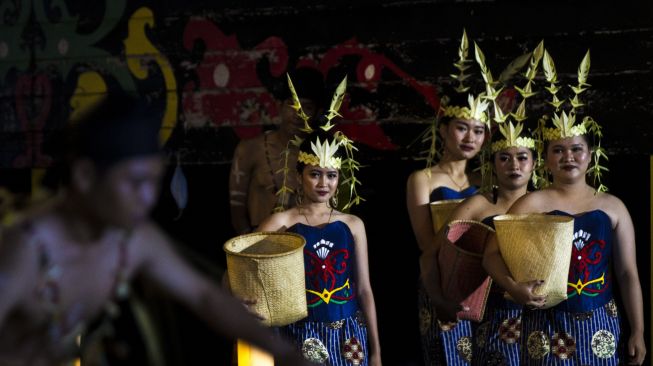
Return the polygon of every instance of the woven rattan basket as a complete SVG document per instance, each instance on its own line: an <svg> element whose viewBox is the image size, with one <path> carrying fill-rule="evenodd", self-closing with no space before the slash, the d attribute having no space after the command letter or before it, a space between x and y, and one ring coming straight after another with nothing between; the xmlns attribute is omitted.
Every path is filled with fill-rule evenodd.
<svg viewBox="0 0 653 366"><path fill-rule="evenodd" d="M238 297L258 300L252 309L264 317L264 324L272 326L280 326L290 324L307 316L307 311L303 248L306 240L300 235L293 233L269 232L260 232L238 236L228 240L223 247L226 253L229 280L232 291Z"/></svg>
<svg viewBox="0 0 653 366"><path fill-rule="evenodd" d="M567 299L567 281L572 249L573 235L573 217L538 214L522 214L518 215L501 215L494 218L496 233L501 254L513 278L518 282L522 282L540 279L545 283L534 290L537 295L547 295L546 308L552 307Z"/></svg>
<svg viewBox="0 0 653 366"><path fill-rule="evenodd" d="M430 204L431 214L434 232L438 232L444 225L448 220L451 214L463 199L451 199L447 200L434 201Z"/></svg>
<svg viewBox="0 0 653 366"><path fill-rule="evenodd" d="M469 311L462 311L457 314L459 318L480 322L483 317L491 284L491 280L482 266L482 259L487 237L495 230L481 222L469 220L454 220L447 225L447 239L443 243L438 253L438 262L440 271L441 287L444 295L449 299L469 308Z"/></svg>

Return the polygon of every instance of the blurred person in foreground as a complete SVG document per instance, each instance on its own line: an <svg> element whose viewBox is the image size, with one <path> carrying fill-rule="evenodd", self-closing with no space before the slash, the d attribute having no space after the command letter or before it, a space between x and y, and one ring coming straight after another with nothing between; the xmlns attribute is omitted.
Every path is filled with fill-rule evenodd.
<svg viewBox="0 0 653 366"><path fill-rule="evenodd" d="M257 322L241 304L191 267L175 252L171 239L149 219L149 213L158 198L164 163L158 136L160 118L142 102L126 96L113 95L106 98L73 125L66 148L65 180L61 193L44 205L23 216L21 220L5 231L0 251L0 365L65 365L80 357L83 364L90 364L85 359L85 346L92 343L95 336L88 332L88 325L100 318L110 319L115 313L115 301L129 296L129 283L136 278L143 278L186 306L216 331L226 336L243 338L273 354L280 365L304 365L305 361L286 344Z"/></svg>

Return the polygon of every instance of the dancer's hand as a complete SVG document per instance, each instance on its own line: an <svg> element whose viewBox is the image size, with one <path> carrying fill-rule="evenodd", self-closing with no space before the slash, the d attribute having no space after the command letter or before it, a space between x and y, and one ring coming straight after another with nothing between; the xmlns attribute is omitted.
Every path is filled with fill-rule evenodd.
<svg viewBox="0 0 653 366"><path fill-rule="evenodd" d="M643 362L646 355L646 348L642 333L637 334L631 334L628 341L628 365L642 365Z"/></svg>
<svg viewBox="0 0 653 366"><path fill-rule="evenodd" d="M262 315L255 311L256 310L252 307L257 304L257 299L249 298L240 298L241 302L246 308L250 314L251 314L259 320L263 321L267 319Z"/></svg>
<svg viewBox="0 0 653 366"><path fill-rule="evenodd" d="M544 284L544 280L531 280L533 281L523 282L517 283L512 289L507 292L513 297L514 301L525 306L525 307L529 309L533 309L542 308L546 303L546 295L536 295L535 292L536 288Z"/></svg>
<svg viewBox="0 0 653 366"><path fill-rule="evenodd" d="M435 302L436 314L437 318L442 322L450 323L458 321L457 313L461 311L468 311L469 307L465 307L458 303L450 301L446 299L441 299Z"/></svg>

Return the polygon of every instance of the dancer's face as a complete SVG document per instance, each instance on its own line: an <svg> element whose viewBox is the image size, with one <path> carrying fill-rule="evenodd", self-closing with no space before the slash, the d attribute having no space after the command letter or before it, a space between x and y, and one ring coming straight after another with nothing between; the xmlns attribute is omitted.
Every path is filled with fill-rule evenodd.
<svg viewBox="0 0 653 366"><path fill-rule="evenodd" d="M301 177L304 199L306 202L321 203L328 203L330 199L334 196L338 186L339 176L338 170L333 168L323 168L313 165L306 165L303 170Z"/></svg>
<svg viewBox="0 0 653 366"><path fill-rule="evenodd" d="M90 182L86 196L96 216L108 224L123 227L133 227L147 219L151 210L158 200L161 181L164 169L163 159L158 154L153 156L133 158L118 163L95 175Z"/></svg>
<svg viewBox="0 0 653 366"><path fill-rule="evenodd" d="M471 159L479 152L483 144L485 137L485 125L481 121L475 120L454 119L446 124L441 125L440 129L440 133L444 141L444 149L456 159Z"/></svg>
<svg viewBox="0 0 653 366"><path fill-rule="evenodd" d="M547 153L545 161L546 166L550 171L553 177L554 181L570 182L585 178L591 158L591 153L586 138L582 136L571 137L550 141L547 147Z"/></svg>
<svg viewBox="0 0 653 366"><path fill-rule="evenodd" d="M517 189L526 186L531 177L534 166L532 151L530 149L522 147L512 147L494 153L494 159L495 173L500 187L504 187L508 189Z"/></svg>

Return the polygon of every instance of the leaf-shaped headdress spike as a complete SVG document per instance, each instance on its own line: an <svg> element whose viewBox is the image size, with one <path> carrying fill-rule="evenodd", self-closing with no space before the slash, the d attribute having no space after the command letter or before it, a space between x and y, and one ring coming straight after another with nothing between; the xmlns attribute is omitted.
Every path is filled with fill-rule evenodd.
<svg viewBox="0 0 653 366"><path fill-rule="evenodd" d="M458 85L455 89L458 93L462 93L468 91L470 87L464 85L464 81L470 76L464 72L471 66L467 65L472 61L467 58L469 50L469 43L465 28L463 29L463 33L458 51L458 61L454 63L454 67L458 70L458 74L449 75L454 79L458 81Z"/></svg>
<svg viewBox="0 0 653 366"><path fill-rule="evenodd" d="M333 118L337 116L342 117L338 112L342 104L345 94L347 83L347 76L345 76L336 89L332 98L330 106L326 116L326 124L320 127L326 131L330 130L334 126L330 123Z"/></svg>
<svg viewBox="0 0 653 366"><path fill-rule="evenodd" d="M497 103L496 98L504 87L503 85L497 91L494 87L500 83L492 79L491 72L486 63L485 57L480 47L475 42L475 48L476 60L479 65L481 72L486 83L486 91L491 94L483 96L483 98L492 100L494 110L493 119L500 128L499 129L506 139L502 145L508 145L505 147L518 146L513 144L523 141L517 139L517 135L523 130L522 121L526 119L526 106L525 99L535 94L530 89L527 95L522 94L523 99L515 113L505 113ZM505 77L512 74L513 75L517 73L516 65L521 64L523 68L526 62L522 60L530 58L529 68L525 75L528 79L528 83L532 82L536 75L536 71L541 57L541 52L542 43L539 44L535 51L528 53L528 58L523 55L509 64L508 67L511 70L503 72L504 77L502 85L508 81ZM509 121L509 117L513 117L517 121L516 125ZM526 147L532 148L532 144L528 142Z"/></svg>
<svg viewBox="0 0 653 366"><path fill-rule="evenodd" d="M489 125L488 112L491 102L487 96L496 96L497 91L489 87L486 92L482 90L472 93L470 85L465 83L470 76L470 63L474 62L469 57L469 49L470 41L464 29L458 49L458 57L454 65L459 73L449 75L454 81L452 87L453 91L448 95L442 95L438 111L427 129L420 136L422 142L428 145L427 149L421 152L422 160L426 160L425 174L430 175L430 169L441 156L441 145L439 141L439 125L443 118L450 119L477 120ZM493 86L497 83L487 69L481 69L481 74L489 86ZM483 54L474 57L484 59ZM467 103L462 102L462 98L466 98ZM451 103L451 99L457 102Z"/></svg>
<svg viewBox="0 0 653 366"><path fill-rule="evenodd" d="M300 151L298 161L312 165L316 165L324 168L328 167L333 168L340 169L340 159L333 157L339 146L335 139L330 142L326 140L322 142L318 139L310 143L314 154ZM324 117L325 123L318 127L324 131L328 131L335 126L330 121L337 116L343 117L339 113L345 94L347 83L347 77L346 75L336 88L327 113ZM294 93L294 99L299 100L298 96ZM294 91L294 87L290 90ZM312 132L311 128L308 132Z"/></svg>
<svg viewBox="0 0 653 366"><path fill-rule="evenodd" d="M550 84L547 89L553 97L551 103L556 109L551 118L554 127L542 127L542 132L543 139L548 141L577 136L586 135L591 133L597 142L592 153L594 158L592 166L588 168L587 174L593 178L593 182L597 192L607 191L607 187L601 183L602 173L609 170L601 164L601 160L607 160L607 155L601 145L600 140L602 136L601 127L592 117L586 116L577 124L579 118L577 109L585 104L580 101L579 95L585 91L590 86L587 82L590 68L590 51L588 50L584 56L578 68L577 77L578 82L576 86L569 85L575 96L569 100L571 107L568 113L564 110L559 113L558 112L562 107L563 102L558 99L556 94L560 89L555 85L557 81L557 76L553 60L549 54L545 50L545 76ZM549 117L545 115L542 120L546 121Z"/></svg>
<svg viewBox="0 0 653 366"><path fill-rule="evenodd" d="M555 108L555 112L559 110L564 101L558 100L557 94L560 89L557 85L557 74L554 62L548 51L544 50L543 66L546 80L550 85L544 88L553 96L551 102L547 102Z"/></svg>
<svg viewBox="0 0 653 366"><path fill-rule="evenodd" d="M491 99L494 111L492 120L496 123L499 131L503 138L493 143L490 148L483 152L485 158L481 169L483 184L482 190L487 191L493 186L492 177L493 168L490 157L492 153L512 147L523 147L531 149L535 148L535 140L529 137L520 135L524 130L523 122L526 118L526 99L535 94L532 90L532 82L536 75L537 68L542 55L541 44L533 51L519 57L511 62L504 71L498 81L493 80L490 68L487 66L485 57L480 47L475 43L476 60L480 67L486 83L486 99ZM497 98L511 77L517 74L528 62L528 71L523 75L528 79L525 88L520 91L523 99L515 112L504 112L497 102ZM511 122L511 118L517 122Z"/></svg>
<svg viewBox="0 0 653 366"><path fill-rule="evenodd" d="M577 124L576 115L576 108L583 105L579 100L578 95L584 91L589 84L586 83L589 72L590 61L589 56L589 50L585 55L578 70L578 84L576 87L570 86L574 93L573 99L570 99L571 109L568 113L564 110L560 112L564 101L559 99L557 95L560 89L556 84L558 81L554 61L550 54L545 49L544 56L544 63L545 77L550 85L546 88L552 96L552 101L548 103L556 108L551 119L553 123L553 127L543 129L543 138L546 140L553 140L570 137L584 135L587 131L585 121Z"/></svg>
<svg viewBox="0 0 653 366"><path fill-rule="evenodd" d="M534 78L536 77L539 64L543 56L543 49L544 51L543 40L538 45L530 54L529 65L524 75L527 81L523 88L516 86L514 87L520 94L524 100L536 94L531 90L534 83Z"/></svg>
<svg viewBox="0 0 653 366"><path fill-rule="evenodd" d="M487 67L484 54L476 42L474 42L475 50L475 58L481 70L481 74L485 83L486 87L486 91L484 97L486 99L494 101L498 96L503 89L503 87L499 88L499 90L496 90L495 87L498 83L498 81L494 81L491 71Z"/></svg>
<svg viewBox="0 0 653 366"><path fill-rule="evenodd" d="M588 77L590 65L590 51L588 50L585 55L579 66L578 71L578 78L577 76L578 84L575 86L570 86L575 95L570 101L572 107L572 111L584 105L579 99L579 95L585 91L590 85L586 83Z"/></svg>
<svg viewBox="0 0 653 366"><path fill-rule="evenodd" d="M283 179L281 187L274 193L277 197L277 202L273 210L275 212L281 212L285 210L289 195L295 194L295 190L288 185L288 176L290 172L289 163L290 162L291 146L298 148L301 144L303 140L300 136L296 135L286 144L285 149L281 152L282 168L276 171L274 174L283 173ZM287 78L288 86L293 102L291 106L296 112L298 116L304 121L304 127L300 130L306 133L310 133L314 130L311 127L309 122L310 118L304 111L301 105L300 99L289 74L287 73Z"/></svg>
<svg viewBox="0 0 653 366"><path fill-rule="evenodd" d="M304 128L301 130L307 133L313 132L310 126L309 121L310 117L303 111L298 94L297 93L292 82L290 75L287 73L288 86L293 100L293 104L291 107L295 110L297 114L304 122Z"/></svg>
<svg viewBox="0 0 653 366"><path fill-rule="evenodd" d="M353 205L358 204L365 200L358 195L356 187L362 183L357 179L356 173L360 168L360 163L355 160L353 152L357 150L352 141L342 131L336 131L332 137L321 139L317 136L314 141L310 141L310 145L311 151L300 151L298 155L297 161L305 164L319 166L323 168L331 168L340 169L342 177L339 185L348 186L349 199L341 208L347 210ZM339 111L342 105L345 95L347 84L347 77L345 76L336 89L332 97L329 109L324 116L325 123L318 128L327 132L331 130L335 125L330 122L336 117L342 117ZM335 157L336 152L341 148L344 148L346 157L343 159L339 157ZM302 139L296 136L292 143L298 146L302 145ZM311 132L314 130L307 125L305 131ZM295 93L294 99L299 100ZM294 91L293 87L290 91Z"/></svg>

